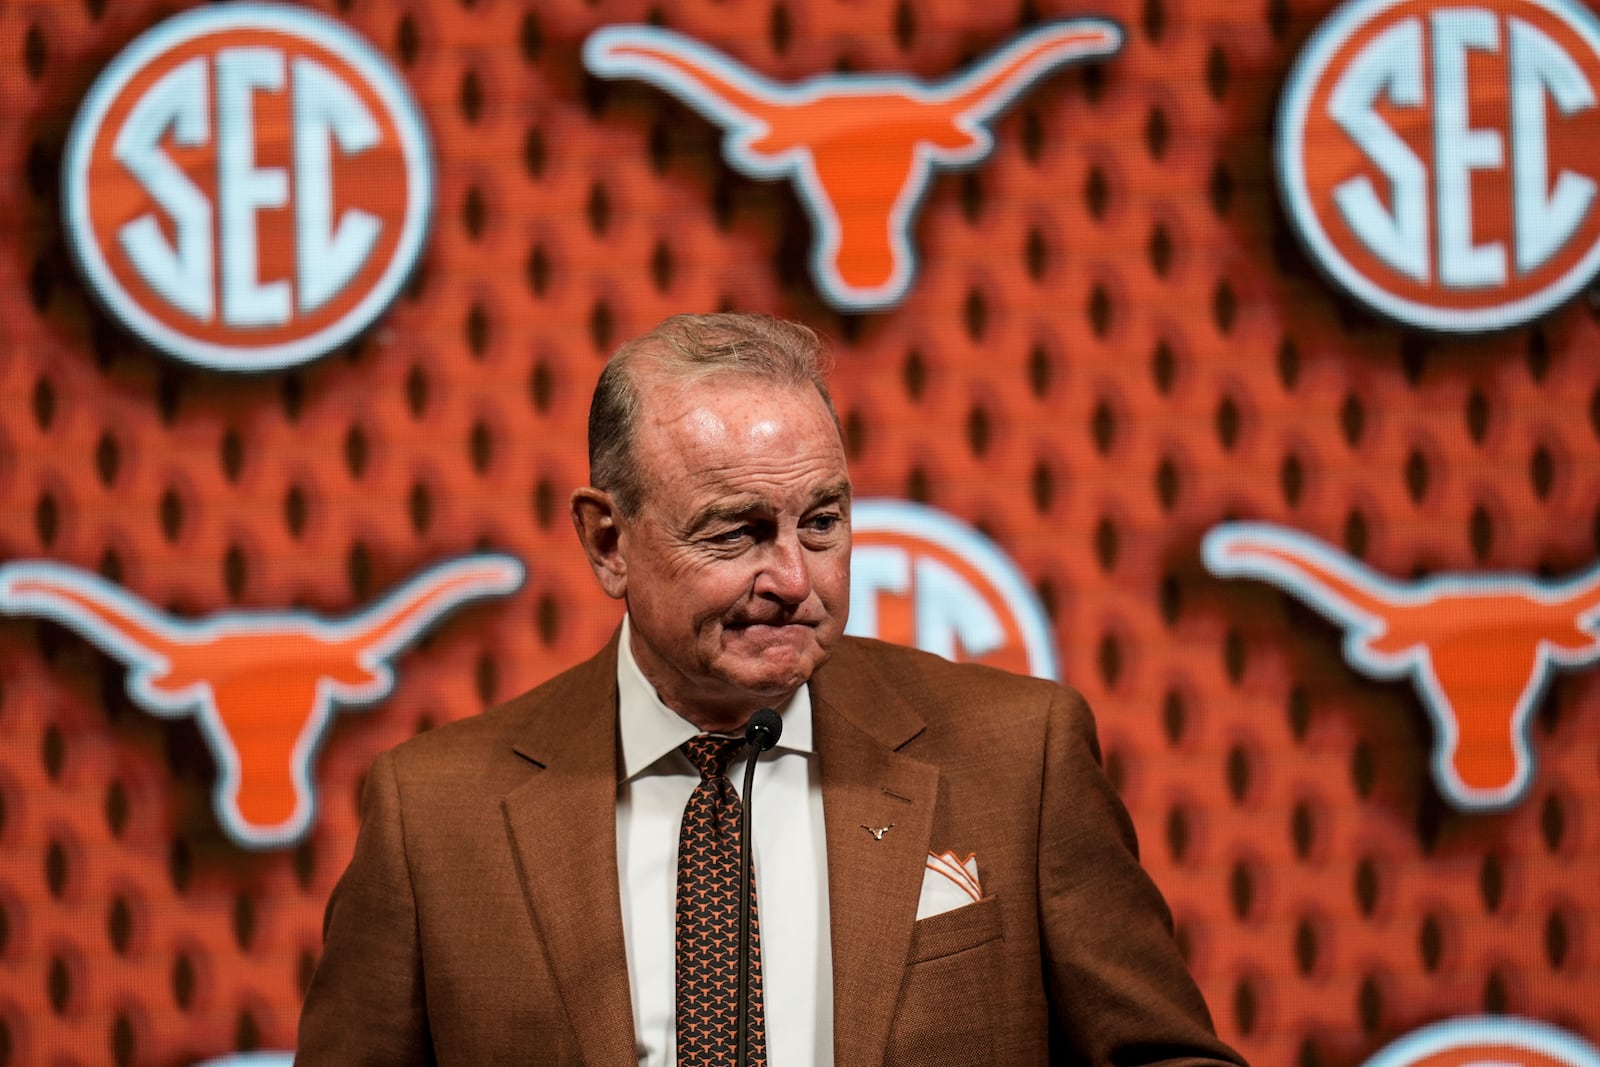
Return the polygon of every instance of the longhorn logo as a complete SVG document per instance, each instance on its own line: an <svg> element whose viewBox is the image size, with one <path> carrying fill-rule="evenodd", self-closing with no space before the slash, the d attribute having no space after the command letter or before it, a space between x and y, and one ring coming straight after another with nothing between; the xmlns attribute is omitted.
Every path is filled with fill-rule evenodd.
<svg viewBox="0 0 1600 1067"><path fill-rule="evenodd" d="M130 668L128 694L149 713L164 718L195 716L219 769L212 803L223 829L242 847L259 849L290 846L313 824L316 801L309 767L330 723L334 702L352 706L370 705L391 693L395 679L388 661L451 610L471 600L510 593L522 584L524 567L517 560L503 555L475 555L436 565L353 618L333 622L304 612L226 612L198 622L172 618L92 573L49 561L23 561L0 566L0 609L8 614L42 616L72 629Z"/></svg>
<svg viewBox="0 0 1600 1067"><path fill-rule="evenodd" d="M1251 577L1279 586L1347 630L1343 653L1349 665L1373 678L1411 678L1434 724L1433 777L1443 796L1460 810L1478 812L1505 810L1518 804L1533 779L1533 759L1527 735L1530 720L1555 667L1580 668L1600 661L1600 564L1565 582L1542 583L1517 575L1448 575L1402 586L1305 535L1266 524L1222 524L1206 535L1201 551L1208 570L1219 577Z"/></svg>
<svg viewBox="0 0 1600 1067"><path fill-rule="evenodd" d="M1054 22L1030 31L961 74L932 85L893 75L824 75L790 86L773 82L699 42L667 30L643 26L607 27L588 37L583 48L585 67L598 77L639 79L669 92L726 130L725 153L731 165L757 180L792 179L816 230L811 269L823 296L839 309L868 310L894 306L908 291L917 267L908 234L933 168L975 165L990 154L994 140L987 125L1036 82L1070 63L1116 53L1123 37L1117 24L1100 18Z"/></svg>

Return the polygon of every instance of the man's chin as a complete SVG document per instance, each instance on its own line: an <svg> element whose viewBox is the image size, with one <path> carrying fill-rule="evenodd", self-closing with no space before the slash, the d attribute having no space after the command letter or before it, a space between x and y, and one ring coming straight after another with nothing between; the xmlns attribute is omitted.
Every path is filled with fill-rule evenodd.
<svg viewBox="0 0 1600 1067"><path fill-rule="evenodd" d="M760 649L746 653L730 652L726 675L743 689L766 698L785 697L806 683L814 671L826 658L826 652L818 643L807 627L804 640L762 642Z"/></svg>

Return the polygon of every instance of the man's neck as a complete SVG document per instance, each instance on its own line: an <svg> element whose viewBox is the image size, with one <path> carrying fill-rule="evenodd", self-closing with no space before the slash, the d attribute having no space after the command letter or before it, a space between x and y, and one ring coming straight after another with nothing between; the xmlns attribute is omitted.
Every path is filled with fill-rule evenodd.
<svg viewBox="0 0 1600 1067"><path fill-rule="evenodd" d="M640 639L627 620L624 639L629 641L629 651L642 676L654 690L658 699L671 711L704 733L740 736L753 713L761 707L780 708L794 693L779 694L769 699L752 702L749 698L733 698L723 703L684 699L682 694L689 686L688 679L676 674L668 677L659 677L660 670L655 668L656 658L648 653L640 655Z"/></svg>

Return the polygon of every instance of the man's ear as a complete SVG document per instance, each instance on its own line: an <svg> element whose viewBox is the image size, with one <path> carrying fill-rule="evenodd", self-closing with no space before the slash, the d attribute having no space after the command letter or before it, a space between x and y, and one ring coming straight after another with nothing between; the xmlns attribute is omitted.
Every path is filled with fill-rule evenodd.
<svg viewBox="0 0 1600 1067"><path fill-rule="evenodd" d="M626 594L627 574L626 560L621 548L620 516L613 498L608 492L591 487L582 487L574 491L570 499L571 516L582 547L603 590L610 597L620 599Z"/></svg>

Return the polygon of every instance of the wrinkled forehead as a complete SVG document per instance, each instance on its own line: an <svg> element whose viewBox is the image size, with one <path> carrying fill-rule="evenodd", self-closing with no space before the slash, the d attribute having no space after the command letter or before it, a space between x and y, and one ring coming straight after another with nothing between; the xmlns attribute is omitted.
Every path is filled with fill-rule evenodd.
<svg viewBox="0 0 1600 1067"><path fill-rule="evenodd" d="M828 398L808 379L793 381L752 370L724 367L690 368L664 367L652 360L635 366L633 380L641 424L670 422L698 408L725 410L754 399L783 398L799 406L815 404L825 410L836 431L839 427L838 419Z"/></svg>
<svg viewBox="0 0 1600 1067"><path fill-rule="evenodd" d="M766 464L799 464L817 468L816 476L849 482L843 439L831 409L810 381L795 384L752 375L720 375L689 382L676 379L655 382L641 391L632 458L645 496L653 495L663 482L685 477L697 482L706 469L757 469Z"/></svg>

